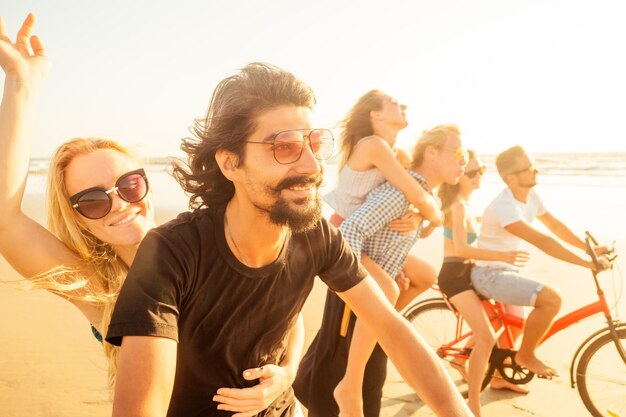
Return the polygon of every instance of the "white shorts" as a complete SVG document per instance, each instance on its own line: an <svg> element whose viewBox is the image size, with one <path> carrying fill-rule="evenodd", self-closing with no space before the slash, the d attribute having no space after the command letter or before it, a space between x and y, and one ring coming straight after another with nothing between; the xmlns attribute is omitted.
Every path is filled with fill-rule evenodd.
<svg viewBox="0 0 626 417"><path fill-rule="evenodd" d="M538 295L545 284L537 280L524 276L517 269L502 267L476 266L472 271L471 278L473 287L477 292L485 297L508 304L524 306L534 306Z"/></svg>

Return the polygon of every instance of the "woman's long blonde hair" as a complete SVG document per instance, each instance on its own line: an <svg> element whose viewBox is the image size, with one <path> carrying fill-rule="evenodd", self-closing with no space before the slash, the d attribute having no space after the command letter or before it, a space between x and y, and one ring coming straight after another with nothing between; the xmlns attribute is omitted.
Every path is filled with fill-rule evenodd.
<svg viewBox="0 0 626 417"><path fill-rule="evenodd" d="M381 90L371 90L358 99L354 106L350 110L340 125L342 129L341 136L341 159L339 167L340 171L344 167L352 153L355 146L359 140L365 137L373 135L374 131L371 119L371 112L382 109L384 101L387 96Z"/></svg>
<svg viewBox="0 0 626 417"><path fill-rule="evenodd" d="M31 280L36 287L48 290L70 300L86 301L102 307L103 311L101 328L102 336L106 335L115 302L128 271L128 267L117 255L111 245L97 238L80 223L69 201L70 197L65 186L65 175L67 167L74 157L104 149L113 150L133 160L137 160L136 156L128 149L111 140L98 138L76 138L65 143L58 148L50 162L47 199L48 207L48 227L51 233L81 259L80 268L61 265ZM108 374L109 386L113 386L117 369L119 348L103 341L103 348L108 364Z"/></svg>
<svg viewBox="0 0 626 417"><path fill-rule="evenodd" d="M438 196L441 201L441 209L444 215L444 224L447 226L451 226L451 223L449 214L451 210L452 205L456 202L460 189L460 181L455 184L451 184L445 183L441 184L438 190ZM477 157L475 150L467 150L468 157L468 161Z"/></svg>

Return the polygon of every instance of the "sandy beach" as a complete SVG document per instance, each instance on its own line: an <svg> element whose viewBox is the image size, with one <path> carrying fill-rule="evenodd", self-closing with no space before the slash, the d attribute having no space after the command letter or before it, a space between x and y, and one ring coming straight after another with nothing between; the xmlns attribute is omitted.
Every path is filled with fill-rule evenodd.
<svg viewBox="0 0 626 417"><path fill-rule="evenodd" d="M23 292L6 285L0 285L0 417L109 416L111 411L110 395L106 383L106 372L100 346L90 334L88 323L74 307L60 298L42 291ZM539 355L560 372L560 377L552 381L534 380L528 385L531 394L522 396L505 391L486 390L483 394L484 416L562 416L575 417L588 415L575 389L569 387L569 366L575 349L592 331L603 327L602 319L596 318L579 324L555 336L539 349ZM585 270L552 259L531 249L531 260L526 268L526 273L545 279L561 289L564 297L563 311L569 311L593 300L594 292L590 274ZM382 417L428 416L435 415L406 387L391 365L383 403ZM308 344L318 328L323 307L325 287L318 281L304 309ZM415 253L437 266L441 260L441 236L437 233L433 237L418 243L414 249ZM44 222L43 197L39 194L26 196L24 210L39 222ZM180 205L157 204L157 219L160 224L185 208L184 199ZM0 257L0 281L18 279L17 274ZM603 237L626 242L626 234L620 228L613 230L603 230ZM607 295L612 301L612 292L609 288L610 278L608 274L603 280L607 287ZM622 317L626 317L626 303L622 302L620 310ZM617 230L618 235L610 235Z"/></svg>

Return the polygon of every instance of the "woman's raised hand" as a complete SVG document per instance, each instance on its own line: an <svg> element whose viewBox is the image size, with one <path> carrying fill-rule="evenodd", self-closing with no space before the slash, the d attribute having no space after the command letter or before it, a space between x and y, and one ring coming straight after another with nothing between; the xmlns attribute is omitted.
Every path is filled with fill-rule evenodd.
<svg viewBox="0 0 626 417"><path fill-rule="evenodd" d="M12 43L7 33L3 18L0 16L0 65L8 78L14 77L22 81L37 81L43 78L47 74L49 67L49 62L45 50L41 41L36 35L32 35L35 22L35 16L31 13L29 13L18 32L14 43Z"/></svg>

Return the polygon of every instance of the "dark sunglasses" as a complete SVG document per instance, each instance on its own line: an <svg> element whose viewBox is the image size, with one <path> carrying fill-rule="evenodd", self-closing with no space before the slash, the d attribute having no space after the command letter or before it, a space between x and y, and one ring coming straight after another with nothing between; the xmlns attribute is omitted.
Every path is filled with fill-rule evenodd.
<svg viewBox="0 0 626 417"><path fill-rule="evenodd" d="M467 171L463 174L466 176L470 179L472 179L478 175L483 176L486 171L486 167L482 166L477 169Z"/></svg>
<svg viewBox="0 0 626 417"><path fill-rule="evenodd" d="M277 162L281 164L290 164L299 160L303 152L305 144L305 140L308 140L311 149L316 159L321 160L329 159L332 155L334 143L334 137L331 131L327 129L297 129L282 131L270 137L263 141L245 141L248 143L262 144L271 145L274 157Z"/></svg>
<svg viewBox="0 0 626 417"><path fill-rule="evenodd" d="M144 169L138 169L124 174L118 178L113 188L107 190L101 187L93 187L82 191L70 197L70 202L73 208L77 210L81 215L89 219L99 219L104 217L111 211L112 203L111 193L116 192L120 198L129 203L135 203L144 199L148 192L149 188L148 181Z"/></svg>

